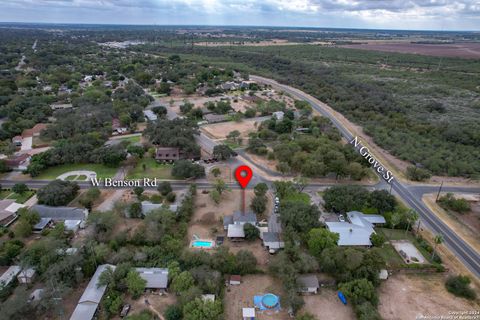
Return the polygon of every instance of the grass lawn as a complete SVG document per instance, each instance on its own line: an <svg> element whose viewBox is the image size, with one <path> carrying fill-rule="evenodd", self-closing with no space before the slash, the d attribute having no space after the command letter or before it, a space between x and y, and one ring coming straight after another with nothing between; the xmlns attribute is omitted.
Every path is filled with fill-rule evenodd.
<svg viewBox="0 0 480 320"><path fill-rule="evenodd" d="M405 264L403 260L396 250L395 249L389 242L388 244L384 244L383 248L379 248L379 252L382 257L384 258L386 262L388 267L395 267L404 266Z"/></svg>
<svg viewBox="0 0 480 320"><path fill-rule="evenodd" d="M27 191L22 194L17 194L10 190L2 190L0 193L0 198L3 200L14 200L18 203L23 203L25 202L31 197L35 194L35 191Z"/></svg>
<svg viewBox="0 0 480 320"><path fill-rule="evenodd" d="M132 171L128 174L127 179L141 179L145 178L170 179L175 179L171 174L171 172L173 165L161 164L157 163L153 158L143 158ZM145 165L146 169L144 171L142 166Z"/></svg>
<svg viewBox="0 0 480 320"><path fill-rule="evenodd" d="M96 172L98 178L109 178L114 176L117 171L117 168L113 168L100 164L64 164L66 165L61 165L49 168L44 171L38 176L33 179L40 180L51 180L56 178L62 174L70 171L81 170L87 170Z"/></svg>
<svg viewBox="0 0 480 320"><path fill-rule="evenodd" d="M432 254L427 251L426 249L421 246L417 238L410 232L405 233L405 230L397 229L379 228L375 228L376 232L384 235L386 239L391 240L409 240L420 252L429 263L432 263L431 256L432 258ZM392 246L393 250L396 250L393 248Z"/></svg>
<svg viewBox="0 0 480 320"><path fill-rule="evenodd" d="M130 143L128 144L139 143L141 139L141 136L139 135L137 136L132 136L119 139L118 140L122 141L126 141Z"/></svg>

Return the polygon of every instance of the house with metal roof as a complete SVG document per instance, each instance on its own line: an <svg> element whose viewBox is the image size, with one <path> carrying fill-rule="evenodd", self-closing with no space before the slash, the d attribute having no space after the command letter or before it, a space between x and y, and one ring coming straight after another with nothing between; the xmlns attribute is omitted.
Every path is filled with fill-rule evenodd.
<svg viewBox="0 0 480 320"><path fill-rule="evenodd" d="M85 221L88 216L88 210L80 208L72 207L57 207L42 205L35 205L30 208L39 214L40 218L49 218L55 221L76 220Z"/></svg>
<svg viewBox="0 0 480 320"><path fill-rule="evenodd" d="M297 291L300 293L308 293L317 294L318 292L319 287L320 289L319 281L316 275L311 274L309 275L301 275L297 278L296 282L297 286Z"/></svg>
<svg viewBox="0 0 480 320"><path fill-rule="evenodd" d="M263 232L261 235L262 241L263 239L263 244L267 249L268 250L273 253L276 251L285 247L285 245L284 241L282 241L280 237L280 233L276 232Z"/></svg>
<svg viewBox="0 0 480 320"><path fill-rule="evenodd" d="M23 269L19 266L13 265L15 266L10 266L0 277L0 289L1 289L8 286L16 277L20 272Z"/></svg>
<svg viewBox="0 0 480 320"><path fill-rule="evenodd" d="M112 265L105 264L99 266L96 270L92 278L88 284L77 305L75 309L70 318L70 320L89 320L93 318L104 294L106 290L107 286L100 286L99 281L100 275L108 268L115 269L116 267Z"/></svg>
<svg viewBox="0 0 480 320"><path fill-rule="evenodd" d="M235 211L233 215L229 215L224 217L223 221L224 227L224 229L227 230L230 224L243 225L246 223L249 223L255 226L257 223L257 218L255 213L251 212L243 213L239 211Z"/></svg>
<svg viewBox="0 0 480 320"><path fill-rule="evenodd" d="M8 227L8 226L16 220L17 216L17 211L21 208L26 207L24 206L26 205L17 203L13 200L0 200L0 226Z"/></svg>
<svg viewBox="0 0 480 320"><path fill-rule="evenodd" d="M367 215L357 211L352 211L347 213L347 222L326 222L326 226L329 231L339 234L338 246L371 246L372 244L370 238L373 233L375 233L373 226L386 223L385 218L379 215Z"/></svg>
<svg viewBox="0 0 480 320"><path fill-rule="evenodd" d="M145 289L166 289L168 285L168 269L164 268L136 268L135 270L138 272L140 277L146 281Z"/></svg>

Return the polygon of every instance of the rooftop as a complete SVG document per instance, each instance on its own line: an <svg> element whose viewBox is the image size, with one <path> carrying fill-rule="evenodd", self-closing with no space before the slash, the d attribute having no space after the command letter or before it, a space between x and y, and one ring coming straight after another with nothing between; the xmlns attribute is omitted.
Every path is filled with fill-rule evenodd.
<svg viewBox="0 0 480 320"><path fill-rule="evenodd" d="M146 280L146 288L163 289L167 288L168 284L168 269L164 268L136 268L136 270L139 274L142 279Z"/></svg>
<svg viewBox="0 0 480 320"><path fill-rule="evenodd" d="M34 205L31 209L37 212L41 218L50 218L54 220L85 220L88 214L86 209L79 208L73 207L55 207L43 205Z"/></svg>
<svg viewBox="0 0 480 320"><path fill-rule="evenodd" d="M319 288L319 282L317 276L312 274L313 275L301 275L297 278L296 282L299 287L304 288Z"/></svg>

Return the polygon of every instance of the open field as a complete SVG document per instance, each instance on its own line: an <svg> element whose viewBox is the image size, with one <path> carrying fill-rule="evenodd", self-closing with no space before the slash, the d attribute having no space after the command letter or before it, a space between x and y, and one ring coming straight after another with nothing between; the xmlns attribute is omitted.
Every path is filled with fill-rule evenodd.
<svg viewBox="0 0 480 320"><path fill-rule="evenodd" d="M145 293L138 299L134 300L129 297L126 302L131 305L131 309L128 315L134 315L139 313L144 310L149 310L154 314L157 312L162 315L168 306L176 303L176 298L174 294L170 293L163 295L151 294ZM148 300L150 307L146 305L145 300ZM114 317L114 319L122 319L119 317Z"/></svg>
<svg viewBox="0 0 480 320"><path fill-rule="evenodd" d="M379 289L379 311L383 319L388 320L407 320L418 319L420 315L429 316L448 316L450 311L478 311L480 307L478 303L473 302L460 298L456 297L448 292L444 286L444 276L440 274L408 275L404 274L397 274L392 276L386 281L382 283Z"/></svg>
<svg viewBox="0 0 480 320"><path fill-rule="evenodd" d="M452 212L448 212L442 208L435 202L436 194L424 195L423 200L426 205L445 223L460 236L471 246L480 252L480 203L472 203L472 211L462 214Z"/></svg>
<svg viewBox="0 0 480 320"><path fill-rule="evenodd" d="M402 42L396 43L369 43L342 45L343 48L349 48L387 52L406 53L431 56L454 57L476 59L480 59L480 43L463 43L441 44L426 44Z"/></svg>
<svg viewBox="0 0 480 320"><path fill-rule="evenodd" d="M351 304L343 305L337 296L337 292L335 290L324 288L320 288L318 295L307 295L303 296L305 304L303 308L302 307L302 312L307 312L314 315L315 319L322 320L355 320L356 318L353 310Z"/></svg>
<svg viewBox="0 0 480 320"><path fill-rule="evenodd" d="M268 293L272 293L281 297L283 293L281 282L267 275L250 275L242 277L242 283L237 286L230 286L226 289L225 296L225 320L237 320L242 318L242 307L253 307L253 297L256 295ZM263 320L271 319L272 320L285 320L290 319L284 307L279 313L266 314L266 312L262 313L256 312L256 319ZM280 304L282 304L282 300L280 297Z"/></svg>
<svg viewBox="0 0 480 320"><path fill-rule="evenodd" d="M54 179L63 174L70 171L84 170L96 172L98 178L103 178L101 179L113 177L117 171L117 168L113 168L100 164L64 164L66 165L61 165L49 168L44 171L38 176L34 177L34 179L39 180L49 180Z"/></svg>
<svg viewBox="0 0 480 320"><path fill-rule="evenodd" d="M254 119L245 119L240 122L234 122L236 123L228 122L218 123L214 124L204 125L201 128L201 130L205 131L209 134L216 139L226 139L226 137L232 130L237 130L241 133L240 137L244 139L248 137L248 134L252 132L256 132L257 126L261 123Z"/></svg>
<svg viewBox="0 0 480 320"><path fill-rule="evenodd" d="M139 161L135 168L128 173L127 178L130 179L142 179L146 177L151 179L155 178L160 179L175 179L171 174L172 165L161 164L157 162L153 158L145 157ZM145 171L143 166L145 165Z"/></svg>

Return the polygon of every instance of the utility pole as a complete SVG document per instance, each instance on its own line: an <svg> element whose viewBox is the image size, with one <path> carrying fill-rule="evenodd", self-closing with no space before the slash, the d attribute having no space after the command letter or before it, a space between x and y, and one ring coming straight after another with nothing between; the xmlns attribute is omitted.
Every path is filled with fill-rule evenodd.
<svg viewBox="0 0 480 320"><path fill-rule="evenodd" d="M443 186L443 181L442 181L437 194L436 198L436 202L438 202L439 197Z"/></svg>

